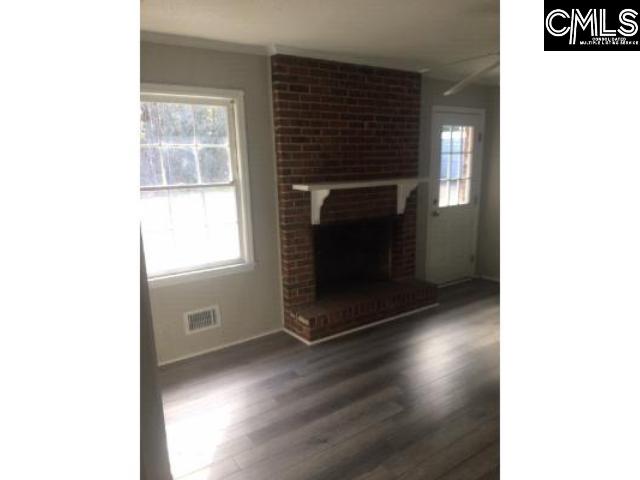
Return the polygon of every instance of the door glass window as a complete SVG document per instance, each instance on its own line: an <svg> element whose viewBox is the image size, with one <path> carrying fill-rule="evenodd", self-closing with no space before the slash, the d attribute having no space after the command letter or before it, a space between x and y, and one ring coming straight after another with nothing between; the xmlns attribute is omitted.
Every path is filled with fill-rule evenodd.
<svg viewBox="0 0 640 480"><path fill-rule="evenodd" d="M472 166L474 127L470 126L442 125L440 140L441 144L440 153L440 180L439 207L444 207L469 204L470 194Z"/></svg>

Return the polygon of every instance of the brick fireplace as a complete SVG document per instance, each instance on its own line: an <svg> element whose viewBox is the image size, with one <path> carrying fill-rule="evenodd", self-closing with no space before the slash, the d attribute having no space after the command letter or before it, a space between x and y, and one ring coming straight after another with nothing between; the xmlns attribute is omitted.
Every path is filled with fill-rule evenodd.
<svg viewBox="0 0 640 480"><path fill-rule="evenodd" d="M435 286L414 280L416 237L416 191L397 185L369 186L366 182L417 178L420 98L420 76L416 73L283 55L271 56L283 291L285 328L309 342L436 303ZM293 189L302 185L333 184L337 182L353 182L353 188L327 189L317 205L312 198L314 192ZM322 208L312 209L312 203Z"/></svg>

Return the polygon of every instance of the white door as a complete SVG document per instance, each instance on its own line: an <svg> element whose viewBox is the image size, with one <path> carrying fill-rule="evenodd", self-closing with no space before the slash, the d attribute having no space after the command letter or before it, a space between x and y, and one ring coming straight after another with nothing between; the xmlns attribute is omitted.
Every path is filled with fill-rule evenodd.
<svg viewBox="0 0 640 480"><path fill-rule="evenodd" d="M447 107L434 107L432 114L432 142L429 177L429 202L427 228L427 262L426 269L427 279L437 284L441 284L458 281L472 276L475 271L475 257L479 195L481 174L481 146L484 124L484 110Z"/></svg>

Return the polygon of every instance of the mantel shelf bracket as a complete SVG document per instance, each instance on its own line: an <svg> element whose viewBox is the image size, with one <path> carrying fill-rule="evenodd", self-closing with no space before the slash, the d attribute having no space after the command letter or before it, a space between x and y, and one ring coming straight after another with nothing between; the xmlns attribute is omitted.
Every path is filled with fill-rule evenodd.
<svg viewBox="0 0 640 480"><path fill-rule="evenodd" d="M416 178L404 178L377 180L353 181L330 183L302 184L296 184L291 187L295 190L309 192L311 196L311 223L317 226L320 222L320 215L322 206L332 190L341 189L348 189L395 185L397 190L396 213L399 215L404 213L408 197L417 187L419 183L426 183L429 177L418 177Z"/></svg>
<svg viewBox="0 0 640 480"><path fill-rule="evenodd" d="M403 214L405 210L407 200L409 196L417 187L418 181L413 182L409 182L403 183L397 185L397 214Z"/></svg>
<svg viewBox="0 0 640 480"><path fill-rule="evenodd" d="M311 223L314 225L318 225L320 222L320 217L321 209L326 199L329 195L331 191L330 189L325 189L321 190L313 190L310 192L311 196Z"/></svg>

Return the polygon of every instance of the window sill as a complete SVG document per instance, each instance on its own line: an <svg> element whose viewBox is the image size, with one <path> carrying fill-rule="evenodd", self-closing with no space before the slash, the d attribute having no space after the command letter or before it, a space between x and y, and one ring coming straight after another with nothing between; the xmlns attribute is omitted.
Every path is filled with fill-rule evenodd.
<svg viewBox="0 0 640 480"><path fill-rule="evenodd" d="M255 266L255 262L246 263L222 266L168 275L149 278L148 283L150 288L153 289L180 284L224 276L254 270Z"/></svg>

